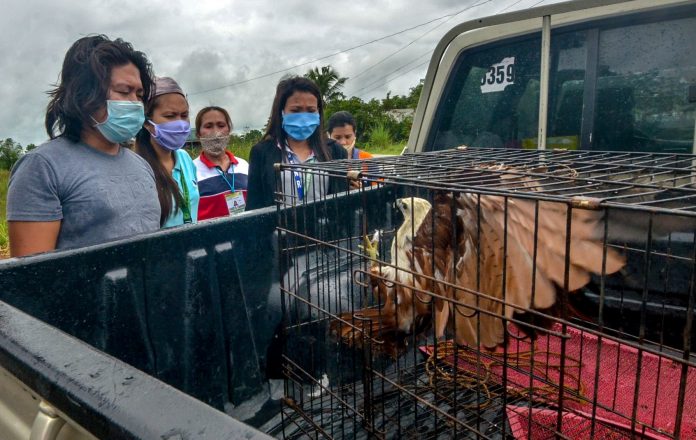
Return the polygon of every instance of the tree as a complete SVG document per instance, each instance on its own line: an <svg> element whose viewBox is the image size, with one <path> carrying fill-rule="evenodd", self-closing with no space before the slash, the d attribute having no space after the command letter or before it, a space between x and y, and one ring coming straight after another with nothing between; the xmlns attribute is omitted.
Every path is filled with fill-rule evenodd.
<svg viewBox="0 0 696 440"><path fill-rule="evenodd" d="M389 91L383 100L373 99L366 102L357 97L335 99L327 103L324 110L324 116L326 120L337 111L348 111L355 117L357 126L357 145L362 146L371 146L376 142L381 144L383 139L387 139L391 142L403 143L408 140L412 124L412 117L406 117L400 120L389 115L388 111L394 109L415 109L418 103L423 86L425 80L421 79L418 85L410 88L408 95L393 95Z"/></svg>
<svg viewBox="0 0 696 440"><path fill-rule="evenodd" d="M327 121L330 116L336 112L341 111L347 111L353 115L356 120L357 142L360 144L367 142L369 138L369 134L374 126L380 122L386 123L388 118L384 112L379 101L374 98L368 102L363 102L359 97L353 97L346 100L336 100L328 104L325 108L325 118Z"/></svg>
<svg viewBox="0 0 696 440"><path fill-rule="evenodd" d="M391 96L391 90L387 94L386 98L382 100L382 105L384 110L386 111L394 109L398 109L411 108L410 103L409 97L397 95Z"/></svg>
<svg viewBox="0 0 696 440"><path fill-rule="evenodd" d="M339 73L330 66L324 66L320 68L316 67L308 71L304 76L316 83L320 90L324 102L327 103L340 99L344 99L345 95L340 90L344 85L348 78L346 77L340 77Z"/></svg>
<svg viewBox="0 0 696 440"><path fill-rule="evenodd" d="M4 141L0 142L0 169L9 170L19 159L23 154L23 149L21 145L10 138L6 138Z"/></svg>
<svg viewBox="0 0 696 440"><path fill-rule="evenodd" d="M407 108L416 108L424 85L424 79L420 79L419 84L411 88L410 87L408 98L407 96L408 102Z"/></svg>
<svg viewBox="0 0 696 440"><path fill-rule="evenodd" d="M252 145L258 143L263 138L264 132L260 130L256 129L252 129L245 133L242 137L244 141Z"/></svg>

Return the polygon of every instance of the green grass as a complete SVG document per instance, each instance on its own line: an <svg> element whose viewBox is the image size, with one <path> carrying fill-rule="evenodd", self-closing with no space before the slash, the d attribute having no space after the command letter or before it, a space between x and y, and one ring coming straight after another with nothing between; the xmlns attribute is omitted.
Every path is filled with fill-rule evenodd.
<svg viewBox="0 0 696 440"><path fill-rule="evenodd" d="M252 146L257 142L245 141L233 141L228 148L235 156L244 159L248 161L250 153ZM194 160L196 158L200 155L200 148L187 148L186 150Z"/></svg>
<svg viewBox="0 0 696 440"><path fill-rule="evenodd" d="M392 137L390 131L383 123L379 123L373 127L369 135L369 144L377 148L386 148L393 144Z"/></svg>
<svg viewBox="0 0 696 440"><path fill-rule="evenodd" d="M0 258L7 256L9 253L9 246L8 231L6 219L6 206L7 192L9 177L9 170L0 170Z"/></svg>
<svg viewBox="0 0 696 440"><path fill-rule="evenodd" d="M235 156L244 159L248 161L250 155L251 149L256 142L245 142L235 142L231 145L230 149Z"/></svg>
<svg viewBox="0 0 696 440"><path fill-rule="evenodd" d="M400 155L406 144L407 143L400 143L398 144L394 144L388 145L384 147L373 147L369 146L362 148L363 150L373 154L386 155Z"/></svg>

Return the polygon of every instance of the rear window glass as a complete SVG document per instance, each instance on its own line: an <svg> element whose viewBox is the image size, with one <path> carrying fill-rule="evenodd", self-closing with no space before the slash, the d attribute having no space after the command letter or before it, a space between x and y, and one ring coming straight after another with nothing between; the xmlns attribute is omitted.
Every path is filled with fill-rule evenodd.
<svg viewBox="0 0 696 440"><path fill-rule="evenodd" d="M533 135L538 117L539 71L539 52L540 36L530 39L463 54L460 58L437 112L433 146L438 150L451 148L464 144L471 146L490 147L510 147L519 146L521 139Z"/></svg>
<svg viewBox="0 0 696 440"><path fill-rule="evenodd" d="M594 123L593 148L599 150L658 151L671 152L692 152L696 104L688 101L689 87L696 85L696 17L676 20L625 27L601 31L599 41L599 59Z"/></svg>

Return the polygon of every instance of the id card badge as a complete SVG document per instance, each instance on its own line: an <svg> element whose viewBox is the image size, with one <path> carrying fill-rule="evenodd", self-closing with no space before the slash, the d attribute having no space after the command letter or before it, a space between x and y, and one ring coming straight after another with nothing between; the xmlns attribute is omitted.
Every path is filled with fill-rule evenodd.
<svg viewBox="0 0 696 440"><path fill-rule="evenodd" d="M225 194L225 198L230 215L234 215L239 213L244 212L245 206L245 202L243 194L241 191L236 191L229 193Z"/></svg>

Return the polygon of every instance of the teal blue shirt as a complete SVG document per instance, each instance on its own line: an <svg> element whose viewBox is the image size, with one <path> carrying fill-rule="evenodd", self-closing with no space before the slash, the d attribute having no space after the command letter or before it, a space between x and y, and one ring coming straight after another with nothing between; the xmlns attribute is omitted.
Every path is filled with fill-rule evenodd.
<svg viewBox="0 0 696 440"><path fill-rule="evenodd" d="M172 177L177 183L185 203L191 216L192 224L197 222L198 207L200 198L197 181L196 167L188 153L182 149L175 151L174 155L176 162L172 172ZM184 210L180 206L179 209L170 215L163 226L165 228L182 225L184 224ZM188 192L188 199L184 196ZM185 183L186 188L182 187Z"/></svg>

